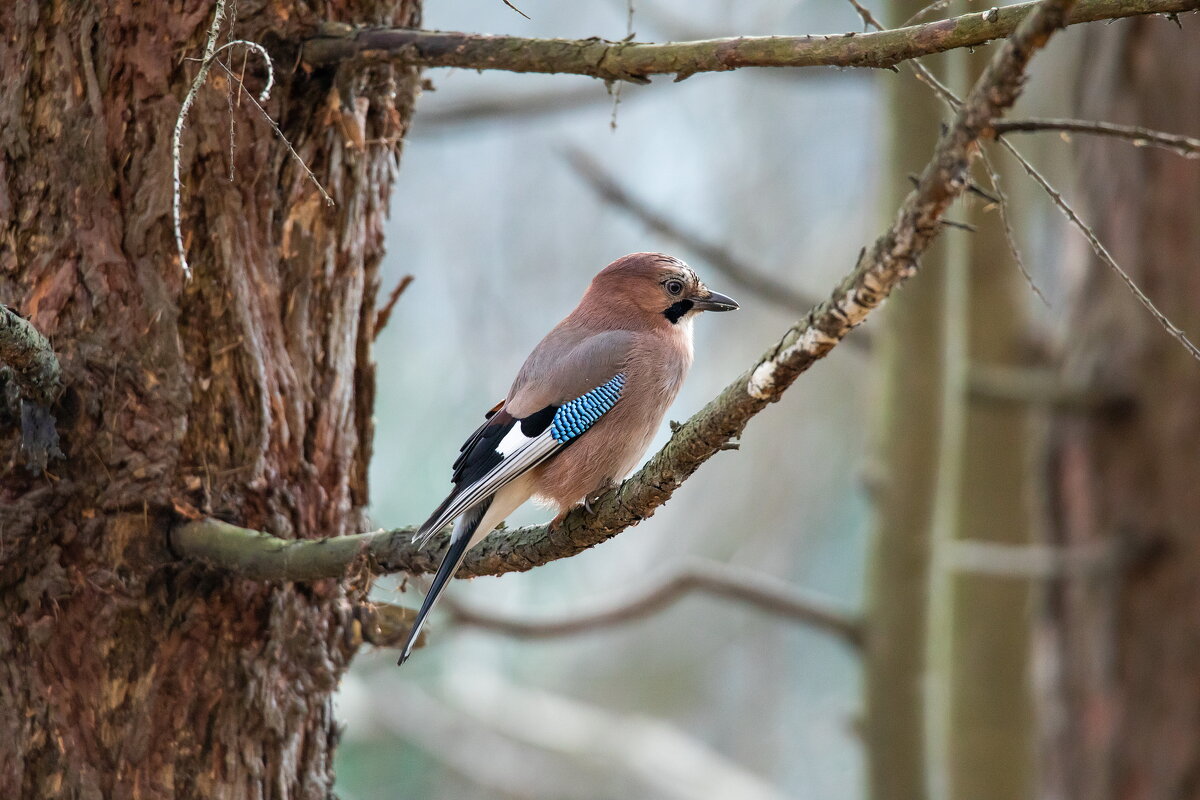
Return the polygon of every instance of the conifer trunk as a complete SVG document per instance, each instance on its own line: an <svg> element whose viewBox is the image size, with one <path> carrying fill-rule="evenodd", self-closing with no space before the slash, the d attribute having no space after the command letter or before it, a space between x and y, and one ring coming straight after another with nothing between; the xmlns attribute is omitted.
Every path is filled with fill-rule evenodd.
<svg viewBox="0 0 1200 800"><path fill-rule="evenodd" d="M194 104L183 139L184 233L194 278L183 280L172 234L170 142L177 112L199 64L214 11L212 0L185 0L168 4L7 3L0 10L0 298L52 340L68 389L54 410L66 457L33 476L20 459L12 418L0 418L0 797L83 797L323 798L330 795L336 728L330 697L356 646L352 609L366 582L273 585L238 580L176 561L166 549L166 534L179 509L192 509L289 538L353 533L363 523L374 389L371 344L383 225L399 144L410 114L417 74L384 66L310 72L298 66L298 44L324 20L401 25L418 23L419 3L354 0L300 4L279 0L230 4L221 41L242 37L263 43L273 55L278 83L265 107L336 202L331 208L244 94L231 93L229 75L216 66ZM267 74L258 58L233 48L227 62L257 95Z"/></svg>

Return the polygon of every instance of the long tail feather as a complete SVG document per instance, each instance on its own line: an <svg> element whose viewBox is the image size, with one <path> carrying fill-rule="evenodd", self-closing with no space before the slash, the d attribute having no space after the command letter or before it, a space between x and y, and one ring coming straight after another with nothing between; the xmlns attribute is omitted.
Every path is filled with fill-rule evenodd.
<svg viewBox="0 0 1200 800"><path fill-rule="evenodd" d="M401 666L410 656L415 642L423 626L425 619L450 580L457 571L470 545L473 534L491 503L491 497L464 512L456 523L449 546L437 571L407 638L403 651L397 663Z"/></svg>

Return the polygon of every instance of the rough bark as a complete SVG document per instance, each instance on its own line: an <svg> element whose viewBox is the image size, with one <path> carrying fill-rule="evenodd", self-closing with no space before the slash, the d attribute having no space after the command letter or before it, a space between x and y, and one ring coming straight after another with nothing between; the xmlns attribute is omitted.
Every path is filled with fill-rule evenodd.
<svg viewBox="0 0 1200 800"><path fill-rule="evenodd" d="M1200 586L1200 537L1196 536L1200 511L1200 448L1200 367L1151 320L1115 277L1081 248L1069 262L1081 277L1069 320L1068 377L1129 392L1135 402L1132 414L1122 418L1096 416L1064 420L1057 426L1051 477L1056 490L1056 535L1068 546L1109 546L1122 555L1117 573L1064 579L1055 583L1049 623L1057 657L1059 723L1048 731L1053 757L1047 789L1056 796L1094 800L1109 798L1192 798L1200 796ZM1113 157L1115 145L1096 140L1085 145L1084 213L1118 260L1174 323L1193 335L1200 331L1200 204L1200 165L1165 152L1145 150ZM1087 116L1184 133L1200 132L1200 61L1194 55L1196 31L1146 19L1089 44L1082 73L1080 111Z"/></svg>
<svg viewBox="0 0 1200 800"><path fill-rule="evenodd" d="M374 389L370 345L384 214L400 136L407 122L416 75L387 65L349 71L293 71L297 42L324 17L359 24L418 25L417 2L244 2L229 10L234 36L261 41L273 54L280 82L266 107L338 203L330 208L248 101L229 95L229 76L216 67L192 110L183 140L184 228L194 279L183 282L170 225L170 135L214 12L209 0L186 0L168 5L8 3L0 17L0 301L15 307L55 344L67 390L55 409L66 458L33 478L17 465L14 429L0 428L0 795L6 797L327 797L337 732L329 697L356 644L353 605L362 588L327 580L305 586L258 583L175 562L166 548L166 524L175 507L235 519L289 539L361 530ZM247 84L257 93L265 74L253 55L244 64ZM229 61L242 74L240 52Z"/></svg>

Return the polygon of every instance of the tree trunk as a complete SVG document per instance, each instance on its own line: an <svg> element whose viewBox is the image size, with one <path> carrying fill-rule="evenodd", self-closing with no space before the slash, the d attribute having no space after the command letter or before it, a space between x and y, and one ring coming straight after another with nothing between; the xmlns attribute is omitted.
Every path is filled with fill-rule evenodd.
<svg viewBox="0 0 1200 800"><path fill-rule="evenodd" d="M998 209L986 210L981 202L970 202L961 211L976 229L973 233L950 232L951 267L947 270L945 291L946 393L941 407L942 443L933 529L929 634L931 797L959 800L1025 800L1033 787L1034 732L1029 673L1033 586L1027 576L978 573L961 555L981 546L1030 544L1035 534L1031 497L1029 413L1026 404L997 402L972 387L972 376L989 371L1029 368L1030 335L1024 311L1030 289L1010 255ZM959 63L964 93L979 76L987 62L964 59ZM987 185L986 170L978 170L980 185Z"/></svg>
<svg viewBox="0 0 1200 800"><path fill-rule="evenodd" d="M866 746L869 796L873 800L910 800L927 797L925 718L925 680L931 525L939 452L943 379L946 249L941 241L922 257L920 275L891 298L883 311L881 334L875 337L882 387L875 437L875 519L869 556L864 671L865 712L864 737ZM901 77L889 85L888 132L890 183L882 204L889 216L913 189L909 175L919 172L929 158L945 113L937 97L904 66ZM896 28L927 4L924 0L902 0L891 7L889 25Z"/></svg>
<svg viewBox="0 0 1200 800"><path fill-rule="evenodd" d="M1056 491L1056 534L1066 546L1107 546L1118 558L1115 572L1069 575L1055 586L1050 623L1057 647L1063 722L1051 732L1054 756L1047 789L1056 796L1071 798L1192 798L1200 796L1200 565L1200 490L1200 366L1154 322L1112 273L1081 247L1071 262L1081 276L1070 319L1068 375L1074 381L1128 393L1134 401L1131 415L1064 420L1057 426L1052 474ZM1173 322L1195 337L1200 333L1200 202L1200 166L1169 153L1100 141L1084 143L1087 207L1082 209L1120 264ZM1200 61L1194 57L1195 31L1181 31L1165 20L1143 19L1092 37L1085 51L1080 116L1195 134L1200 128Z"/></svg>
<svg viewBox="0 0 1200 800"><path fill-rule="evenodd" d="M350 533L363 524L374 387L371 346L383 223L401 136L408 121L417 74L385 66L311 72L298 67L298 43L323 20L404 25L418 23L417 0L293 3L277 0L229 5L222 41L241 37L264 43L273 56L278 84L265 108L338 204L328 207L302 167L218 65L199 94L183 136L184 234L194 278L183 279L171 230L171 133L215 11L211 0L187 0L162 8L152 4L7 3L0 16L0 300L19 309L55 344L68 389L55 410L66 457L34 476L19 462L13 426L0 427L0 722L0 797L327 797L337 732L330 697L356 646L353 609L367 582L272 585L236 580L173 560L165 535L178 509L193 509L289 538ZM234 47L227 61L256 96L266 77L260 58Z"/></svg>

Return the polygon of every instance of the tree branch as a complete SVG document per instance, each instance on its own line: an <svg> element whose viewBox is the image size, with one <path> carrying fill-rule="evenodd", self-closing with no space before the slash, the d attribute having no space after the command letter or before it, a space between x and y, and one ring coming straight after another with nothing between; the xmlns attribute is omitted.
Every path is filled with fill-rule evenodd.
<svg viewBox="0 0 1200 800"><path fill-rule="evenodd" d="M898 212L891 228L861 253L856 266L827 299L798 322L748 370L675 432L669 442L632 478L593 503L593 514L577 507L556 526L538 526L491 534L469 552L457 576L493 575L524 570L583 551L648 518L704 462L738 438L751 418L781 396L797 377L824 356L918 268L920 256L939 233L944 212L967 188L970 162L978 153L980 139L991 130L992 120L1015 102L1023 83L1025 70L1032 57L1064 23L1074 0L1043 0L995 55L936 144L934 155ZM201 558L252 578L294 580L340 576L357 562L377 571L419 573L435 571L447 542L444 532L425 550L411 543L411 529L320 540L285 541L211 520L188 523L172 532L172 544L180 555Z"/></svg>
<svg viewBox="0 0 1200 800"><path fill-rule="evenodd" d="M1136 146L1151 146L1166 149L1188 158L1200 158L1200 139L1183 135L1173 134L1135 126L1121 125L1113 123L1068 119L1023 119L997 122L992 126L997 137L1009 133L1055 131L1104 136L1128 140Z"/></svg>
<svg viewBox="0 0 1200 800"><path fill-rule="evenodd" d="M699 72L724 71L744 67L797 67L822 66L892 68L903 61L953 49L976 46L1011 35L1038 3L1030 2L928 23L873 33L793 36L744 37L688 42L658 43L613 42L597 38L579 40L543 39L404 29L358 28L338 23L328 23L303 45L302 60L312 67L331 66L351 59L392 61L409 65L545 73L567 73L644 83L651 74L675 74L677 81ZM1070 24L1156 13L1171 14L1197 10L1200 0L1080 0L1068 19Z"/></svg>
<svg viewBox="0 0 1200 800"><path fill-rule="evenodd" d="M767 613L788 619L832 635L853 648L861 647L862 630L860 621L848 612L837 608L827 600L817 597L775 577L737 566L703 559L689 559L680 568L663 579L623 600L589 612L547 620L525 620L503 617L467 608L451 600L445 604L455 622L517 638L536 639L575 635L644 618L665 609L693 590L747 604Z"/></svg>

